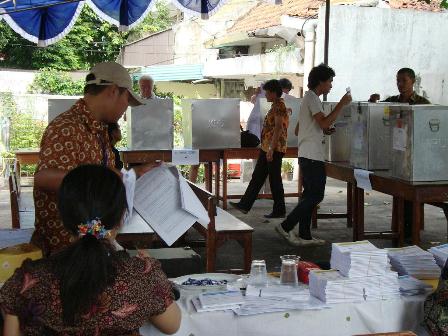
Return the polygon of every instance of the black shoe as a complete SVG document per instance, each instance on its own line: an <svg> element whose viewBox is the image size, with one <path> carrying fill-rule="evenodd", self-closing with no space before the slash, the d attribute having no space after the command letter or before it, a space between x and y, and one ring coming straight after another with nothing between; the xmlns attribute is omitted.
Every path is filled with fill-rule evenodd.
<svg viewBox="0 0 448 336"><path fill-rule="evenodd" d="M269 219L272 218L285 218L285 213L277 214L272 212L272 213L264 215L264 217Z"/></svg>
<svg viewBox="0 0 448 336"><path fill-rule="evenodd" d="M249 211L242 208L241 207L239 203L238 202L234 202L230 201L229 202L230 205L244 214L247 214Z"/></svg>

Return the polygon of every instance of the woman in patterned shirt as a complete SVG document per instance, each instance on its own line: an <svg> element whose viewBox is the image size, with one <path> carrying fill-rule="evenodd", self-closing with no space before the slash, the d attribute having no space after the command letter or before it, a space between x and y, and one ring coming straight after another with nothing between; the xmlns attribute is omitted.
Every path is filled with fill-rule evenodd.
<svg viewBox="0 0 448 336"><path fill-rule="evenodd" d="M127 207L125 188L118 174L103 166L95 165L83 165L69 172L64 178L59 192L58 207L65 229L75 237L75 242L48 258L35 261L26 260L0 290L0 305L5 321L4 332L5 336L20 335L84 335L139 335L139 328L147 321L155 325L160 331L170 334L176 332L179 328L181 316L179 308L173 300L173 288L162 271L159 262L141 253L136 257L131 257L123 250L119 251L114 239L121 223Z"/></svg>
<svg viewBox="0 0 448 336"><path fill-rule="evenodd" d="M265 83L263 87L268 102L272 102L271 108L265 118L261 135L261 149L258 160L248 187L240 202L229 202L233 207L246 214L252 207L263 184L269 175L269 179L272 195L274 202L273 209L270 214L265 215L266 218L277 218L284 217L286 211L284 197L284 192L281 175L282 158L286 152L287 146L287 131L289 123L289 114L282 98L282 89L278 80L270 80Z"/></svg>

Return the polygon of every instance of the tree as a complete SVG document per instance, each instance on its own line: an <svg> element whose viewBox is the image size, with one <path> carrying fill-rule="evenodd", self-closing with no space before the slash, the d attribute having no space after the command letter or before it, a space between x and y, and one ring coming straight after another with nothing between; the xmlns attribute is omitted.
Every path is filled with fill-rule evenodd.
<svg viewBox="0 0 448 336"><path fill-rule="evenodd" d="M44 69L37 74L34 78L32 83L28 89L28 92L33 93L47 94L68 95L82 95L84 86L85 85L84 80L73 80L67 73L60 71L52 69Z"/></svg>
<svg viewBox="0 0 448 336"><path fill-rule="evenodd" d="M138 37L143 35L165 29L171 25L167 3L161 2L156 4L156 11L151 13L134 29L129 32L119 32L117 27L103 21L86 5L70 33L60 41L45 48L41 48L19 36L4 21L0 21L0 54L4 54L5 60L0 62L0 67L10 67L24 69L40 69L73 70L88 69L93 65L99 62L116 60L121 47L126 43L128 36Z"/></svg>

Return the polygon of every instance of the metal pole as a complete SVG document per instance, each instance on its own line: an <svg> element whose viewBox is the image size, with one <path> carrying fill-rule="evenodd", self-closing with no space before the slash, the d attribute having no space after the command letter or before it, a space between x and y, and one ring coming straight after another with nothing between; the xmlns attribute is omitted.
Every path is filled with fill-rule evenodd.
<svg viewBox="0 0 448 336"><path fill-rule="evenodd" d="M329 41L329 31L330 11L330 0L326 0L325 13L325 27L324 46L324 64L328 65L328 61ZM327 101L327 96L326 93L323 97L323 101Z"/></svg>

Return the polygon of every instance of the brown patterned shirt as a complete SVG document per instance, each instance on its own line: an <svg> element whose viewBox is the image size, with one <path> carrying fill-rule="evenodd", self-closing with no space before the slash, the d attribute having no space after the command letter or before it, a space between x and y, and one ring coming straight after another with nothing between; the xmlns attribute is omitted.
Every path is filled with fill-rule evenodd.
<svg viewBox="0 0 448 336"><path fill-rule="evenodd" d="M283 99L279 98L276 102L272 102L272 106L265 118L261 135L261 148L264 152L268 152L272 139L274 133L275 125L275 117L280 116L282 119L282 127L278 141L278 142L273 150L279 152L285 153L287 149L287 133L289 122L289 115L285 105Z"/></svg>
<svg viewBox="0 0 448 336"><path fill-rule="evenodd" d="M147 256L130 257L125 251L118 252L119 262L117 276L113 285L107 288L98 298L97 302L87 311L81 315L81 322L72 327L65 326L62 319L62 308L59 281L52 272L51 259L43 259L36 261L26 260L23 264L5 284L0 290L0 306L7 314L18 316L22 335L28 336L49 335L78 336L103 336L116 335L129 336L139 335L138 329L152 316L162 314L173 301L172 285L167 279L160 267L160 263L156 260Z"/></svg>
<svg viewBox="0 0 448 336"><path fill-rule="evenodd" d="M409 99L408 103L411 105L430 104L431 104L429 100L424 97L419 95L414 92ZM397 96L392 96L383 101L386 102L390 102L397 103L401 102L401 98L400 95L395 95Z"/></svg>
<svg viewBox="0 0 448 336"><path fill-rule="evenodd" d="M80 99L71 109L55 118L47 127L43 135L40 146L39 161L36 172L48 168L57 168L67 171L84 164L102 164L113 168L115 159L109 139L107 129L107 124L95 120L88 110L84 100ZM34 192L35 220L35 230L31 242L41 248L45 257L70 243L71 235L64 229L57 210L57 193L45 191L35 187Z"/></svg>

